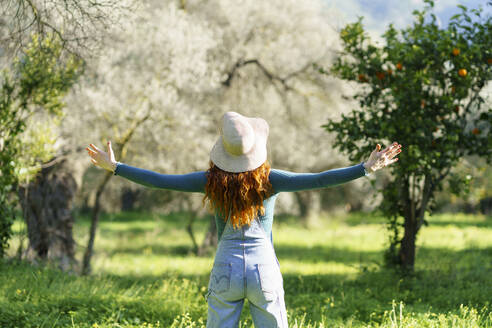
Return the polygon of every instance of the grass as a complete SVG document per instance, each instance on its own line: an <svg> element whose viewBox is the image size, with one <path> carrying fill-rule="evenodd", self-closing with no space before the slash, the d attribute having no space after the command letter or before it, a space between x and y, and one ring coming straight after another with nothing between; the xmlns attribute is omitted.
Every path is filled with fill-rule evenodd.
<svg viewBox="0 0 492 328"><path fill-rule="evenodd" d="M422 229L417 242L417 258L415 274L404 277L382 267L382 254L385 248L386 234L381 217L357 213L348 216L325 217L320 227L310 230L303 228L297 217L277 216L274 226L274 242L284 279L289 327L492 327L492 217L459 214L435 215L429 218L430 225ZM207 307L204 297L214 256L198 257L190 254L191 242L185 230L186 216L179 213L167 216L144 213L127 212L103 217L98 231L93 267L94 274L88 277L65 274L55 269L14 261L0 262L0 327L205 327ZM89 225L88 217L79 216L74 227L75 238L78 245L76 258L81 259ZM14 227L16 233L9 253L13 255L25 228L19 220ZM247 304L242 313L241 327L253 327ZM196 220L197 239L203 238L208 222Z"/></svg>

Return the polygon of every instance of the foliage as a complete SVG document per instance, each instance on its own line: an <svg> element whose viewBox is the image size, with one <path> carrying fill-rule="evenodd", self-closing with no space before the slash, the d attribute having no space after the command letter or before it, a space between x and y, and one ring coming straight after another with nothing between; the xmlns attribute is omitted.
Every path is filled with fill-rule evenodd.
<svg viewBox="0 0 492 328"><path fill-rule="evenodd" d="M391 24L384 34L384 46L373 45L362 27L362 19L343 28L340 33L343 49L328 72L320 68L320 72L326 74L332 73L344 80L358 83L357 92L351 97L359 103L359 108L348 115L342 115L342 121L329 120L324 126L327 131L336 133L336 147L348 153L351 160L360 160L373 150L375 144L396 141L403 145L400 160L386 169L395 178L378 190L384 197L378 207L388 219L390 245L387 258L389 263L397 263L412 266L412 261L406 263L404 247L413 243L422 224L426 224L425 213L434 211L434 192L442 189L443 178L449 177L450 191L457 194L465 193L470 183L470 176L466 174L455 174L451 170L463 156L473 155L483 157L490 163L492 159L492 109L485 96L492 77L492 53L491 16L482 17L482 8L469 10L460 4L461 12L452 17L448 26L441 29L433 12L434 1L427 0L425 10L413 12L415 19L413 26L397 31ZM405 226L402 237L401 226Z"/></svg>
<svg viewBox="0 0 492 328"><path fill-rule="evenodd" d="M72 56L64 55L61 41L55 34L43 38L37 35L33 35L30 43L23 53L13 64L11 68L3 70L0 82L0 164L2 171L0 178L0 256L2 256L10 235L10 228L14 215L12 211L17 199L11 197L19 182L36 174L40 167L25 167L48 158L52 155L52 148L39 147L49 138L50 133L42 133L42 128L38 131L27 131L30 135L26 136L27 123L33 116L42 111L57 116L61 116L63 105L62 98L75 81L80 73L81 69L81 62Z"/></svg>
<svg viewBox="0 0 492 328"><path fill-rule="evenodd" d="M414 275L403 277L381 267L380 259L384 250L384 233L379 225L385 220L384 216L355 213L346 217L327 217L316 231L304 228L298 217L277 217L274 223L274 241L283 276L290 327L490 327L492 323L490 296L492 292L492 239L492 221L485 216L457 215L435 215L430 218L432 225L423 231L418 247L420 255ZM36 267L17 262L0 262L0 326L12 327L66 326L77 327L202 327L206 321L207 306L204 297L213 260L212 254L208 257L197 257L188 253L191 243L185 232L186 213L178 213L167 216L136 212L102 216L100 240L95 249L94 276L78 277L45 267ZM77 243L85 242L90 218L78 216L74 229ZM247 304L242 315L242 327L253 327ZM197 220L197 236L203 237L209 224L206 220ZM20 220L15 224L16 242L24 223Z"/></svg>

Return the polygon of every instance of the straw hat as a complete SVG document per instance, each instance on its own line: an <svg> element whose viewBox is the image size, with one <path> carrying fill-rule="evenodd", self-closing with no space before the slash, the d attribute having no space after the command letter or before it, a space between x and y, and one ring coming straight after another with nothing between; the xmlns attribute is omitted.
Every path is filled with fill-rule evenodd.
<svg viewBox="0 0 492 328"><path fill-rule="evenodd" d="M267 149L266 144L269 132L269 127L267 122L261 118L251 118L243 116L235 112L227 112L223 115L219 126L220 136L211 151L210 156L211 161L222 170L235 173L250 171L255 169L262 165L267 159Z"/></svg>

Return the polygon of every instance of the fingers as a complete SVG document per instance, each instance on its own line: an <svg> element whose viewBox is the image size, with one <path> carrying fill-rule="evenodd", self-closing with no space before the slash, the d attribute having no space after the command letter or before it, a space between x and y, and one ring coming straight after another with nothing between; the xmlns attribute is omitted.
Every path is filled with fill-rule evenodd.
<svg viewBox="0 0 492 328"><path fill-rule="evenodd" d="M392 158L397 155L402 151L401 146L401 145L399 146L394 148L390 151L387 154L389 158Z"/></svg>
<svg viewBox="0 0 492 328"><path fill-rule="evenodd" d="M93 144L92 143L87 147L85 148L87 151L92 160L93 160L101 153L105 153L102 151ZM97 164L97 161L96 162Z"/></svg>
<svg viewBox="0 0 492 328"><path fill-rule="evenodd" d="M385 153L390 150L390 146L387 147L381 151L381 153Z"/></svg>
<svg viewBox="0 0 492 328"><path fill-rule="evenodd" d="M114 151L112 150L112 146L111 141L108 141L108 152L110 159L111 163L116 162L115 155L114 156Z"/></svg>
<svg viewBox="0 0 492 328"><path fill-rule="evenodd" d="M394 144L391 145L385 148L382 152L385 153L391 150L394 145Z"/></svg>
<svg viewBox="0 0 492 328"><path fill-rule="evenodd" d="M86 148L86 149L88 152L90 156L95 156L96 154L96 152L95 152L91 149L87 147Z"/></svg>
<svg viewBox="0 0 492 328"><path fill-rule="evenodd" d="M110 157L114 157L113 153L114 155L114 153L112 149L112 145L111 141L108 141L107 146L108 144L108 155L109 153Z"/></svg>
<svg viewBox="0 0 492 328"><path fill-rule="evenodd" d="M87 150L91 152L95 155L98 155L99 153L104 155L105 154L107 153L101 149L100 149L93 144L91 142L90 147L92 148L86 147L86 151ZM91 154L90 152L89 154Z"/></svg>
<svg viewBox="0 0 492 328"><path fill-rule="evenodd" d="M87 149L85 150L89 150L87 151L91 153L97 154L98 151L93 144L90 144L90 146L85 148Z"/></svg>
<svg viewBox="0 0 492 328"><path fill-rule="evenodd" d="M93 150L97 151L101 151L101 149L100 149L93 144L91 142L90 146L94 149Z"/></svg>
<svg viewBox="0 0 492 328"><path fill-rule="evenodd" d="M401 145L396 142L394 142L394 143L386 148L382 151L383 153L390 152L391 152L400 148L401 148Z"/></svg>
<svg viewBox="0 0 492 328"><path fill-rule="evenodd" d="M396 157L402 150L401 149L401 145L400 145L396 147L394 147L392 151L386 153L387 159L387 165L389 165L397 161L400 158Z"/></svg>

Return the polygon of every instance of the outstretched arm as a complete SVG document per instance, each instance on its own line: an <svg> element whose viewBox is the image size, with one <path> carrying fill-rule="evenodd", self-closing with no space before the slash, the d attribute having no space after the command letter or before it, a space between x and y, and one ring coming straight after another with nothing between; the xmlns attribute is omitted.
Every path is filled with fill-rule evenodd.
<svg viewBox="0 0 492 328"><path fill-rule="evenodd" d="M364 162L349 167L333 169L318 173L298 173L275 169L272 169L269 176L271 183L275 193L282 192L296 191L316 189L339 185L369 174L364 167Z"/></svg>
<svg viewBox="0 0 492 328"><path fill-rule="evenodd" d="M108 141L107 152L104 151L92 144L86 148L93 164L112 172L116 175L124 177L134 182L153 188L158 188L189 192L205 192L206 176L206 172L202 171L194 172L187 174L178 175L162 174L156 172L135 167L116 161L111 145L111 141Z"/></svg>
<svg viewBox="0 0 492 328"><path fill-rule="evenodd" d="M206 176L206 171L199 171L186 174L177 175L169 174L163 174L117 162L116 167L114 171L114 175L118 175L137 183L153 188L168 189L177 191L194 192L205 192Z"/></svg>
<svg viewBox="0 0 492 328"><path fill-rule="evenodd" d="M326 171L319 173L297 173L274 169L271 170L269 178L275 193L286 191L296 191L322 188L339 185L361 177L365 175L368 176L372 173L397 161L399 158L395 158L401 151L401 145L395 142L380 152L381 147L378 143L376 148L371 154L368 160L352 166L344 168L339 168Z"/></svg>

